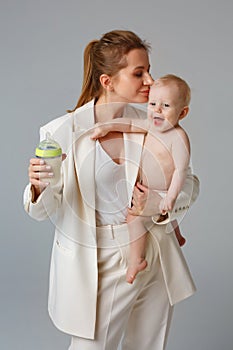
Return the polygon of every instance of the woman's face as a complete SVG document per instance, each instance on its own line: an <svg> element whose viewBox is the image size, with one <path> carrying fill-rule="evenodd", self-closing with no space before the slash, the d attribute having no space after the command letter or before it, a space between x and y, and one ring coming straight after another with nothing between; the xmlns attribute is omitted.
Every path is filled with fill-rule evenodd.
<svg viewBox="0 0 233 350"><path fill-rule="evenodd" d="M132 49L126 56L127 62L127 66L119 71L115 76L111 77L111 90L107 96L108 102L114 102L137 103L146 103L148 100L149 91L150 87L153 83L153 80L149 72L150 67L148 53L143 49Z"/></svg>

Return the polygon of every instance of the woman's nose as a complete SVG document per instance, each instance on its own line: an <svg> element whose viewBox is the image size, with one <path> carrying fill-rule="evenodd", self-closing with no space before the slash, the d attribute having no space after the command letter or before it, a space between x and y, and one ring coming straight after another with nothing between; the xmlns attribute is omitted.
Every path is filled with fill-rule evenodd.
<svg viewBox="0 0 233 350"><path fill-rule="evenodd" d="M144 85L148 85L151 86L152 85L154 81L150 74L148 73L146 73L144 77L143 85L144 83Z"/></svg>

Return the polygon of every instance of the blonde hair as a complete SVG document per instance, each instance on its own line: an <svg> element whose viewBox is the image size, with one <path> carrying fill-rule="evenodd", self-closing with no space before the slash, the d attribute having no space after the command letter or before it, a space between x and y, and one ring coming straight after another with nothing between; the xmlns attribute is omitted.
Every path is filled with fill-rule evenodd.
<svg viewBox="0 0 233 350"><path fill-rule="evenodd" d="M77 104L73 110L68 110L68 112L72 112L94 98L99 98L102 93L102 87L99 79L102 74L106 74L110 76L113 76L123 68L127 66L127 61L125 56L133 49L143 49L149 52L150 46L147 42L141 39L134 33L130 31L120 30L114 30L105 34L98 40L92 40L86 47L84 51L84 62L83 81L81 94L78 100Z"/></svg>
<svg viewBox="0 0 233 350"><path fill-rule="evenodd" d="M153 85L156 85L160 83L164 85L166 85L172 82L178 87L179 91L180 97L184 103L184 106L189 106L191 98L191 90L189 86L186 81L179 77L175 75L171 74L167 74L155 80Z"/></svg>

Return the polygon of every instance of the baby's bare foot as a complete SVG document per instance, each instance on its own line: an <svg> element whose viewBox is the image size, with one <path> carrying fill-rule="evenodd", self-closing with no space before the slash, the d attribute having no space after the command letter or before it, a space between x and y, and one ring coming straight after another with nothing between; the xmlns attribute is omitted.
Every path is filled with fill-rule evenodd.
<svg viewBox="0 0 233 350"><path fill-rule="evenodd" d="M130 264L127 270L126 277L126 281L131 284L132 284L135 279L137 274L141 271L145 269L147 265L147 261L144 259L141 258L131 263Z"/></svg>

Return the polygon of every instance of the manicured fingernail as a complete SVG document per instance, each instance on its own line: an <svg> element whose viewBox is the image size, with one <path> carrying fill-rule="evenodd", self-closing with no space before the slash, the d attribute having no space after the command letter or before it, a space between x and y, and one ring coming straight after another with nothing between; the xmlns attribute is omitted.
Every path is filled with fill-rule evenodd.
<svg viewBox="0 0 233 350"><path fill-rule="evenodd" d="M44 160L41 159L40 162L41 165L45 164Z"/></svg>
<svg viewBox="0 0 233 350"><path fill-rule="evenodd" d="M50 170L51 168L50 164L49 166L48 164L46 167L47 170Z"/></svg>
<svg viewBox="0 0 233 350"><path fill-rule="evenodd" d="M55 175L52 173L53 172L49 173L48 174L49 177L53 177Z"/></svg>

